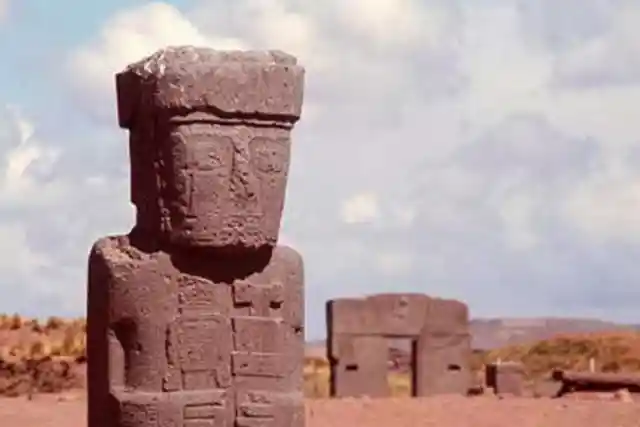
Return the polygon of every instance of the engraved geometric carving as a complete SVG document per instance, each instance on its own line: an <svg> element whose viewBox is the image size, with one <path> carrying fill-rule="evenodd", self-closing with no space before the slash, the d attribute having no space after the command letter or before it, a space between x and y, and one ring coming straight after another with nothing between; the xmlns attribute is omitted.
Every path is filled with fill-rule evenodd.
<svg viewBox="0 0 640 427"><path fill-rule="evenodd" d="M282 319L274 319L246 316L237 316L232 319L235 344L235 348L239 351L251 353L275 353L281 351L284 341L284 336L287 326Z"/></svg>
<svg viewBox="0 0 640 427"><path fill-rule="evenodd" d="M277 282L270 285L259 285L248 282L238 282L233 285L234 301L238 306L245 306L249 307L249 314L253 316L260 316L269 317L272 309L276 310L281 306L284 300L283 284Z"/></svg>
<svg viewBox="0 0 640 427"><path fill-rule="evenodd" d="M231 415L226 401L227 397L224 392L209 391L207 392L182 396L182 401L184 402L182 419L183 417L184 427L232 427L230 421Z"/></svg>
<svg viewBox="0 0 640 427"><path fill-rule="evenodd" d="M229 387L231 383L231 375L229 367L229 361L233 338L229 319L221 315L211 315L190 318L185 316L179 317L172 325L168 344L170 348L168 353L173 364L179 366L183 376L182 388L186 390L198 389L221 388Z"/></svg>

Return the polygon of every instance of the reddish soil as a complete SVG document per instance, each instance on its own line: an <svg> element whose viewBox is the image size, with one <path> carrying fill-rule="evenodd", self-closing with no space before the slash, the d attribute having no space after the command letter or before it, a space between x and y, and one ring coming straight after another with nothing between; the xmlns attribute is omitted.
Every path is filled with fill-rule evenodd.
<svg viewBox="0 0 640 427"><path fill-rule="evenodd" d="M426 427L430 426L447 427L511 427L515 425L519 427L631 427L639 426L640 404L614 401L588 401L556 399L498 399L491 397L464 398L451 396L423 399L349 400L309 400L307 405L308 427L325 427L335 425L366 427ZM81 391L59 395L37 395L30 401L25 398L0 398L0 427L86 427L85 414L86 401Z"/></svg>

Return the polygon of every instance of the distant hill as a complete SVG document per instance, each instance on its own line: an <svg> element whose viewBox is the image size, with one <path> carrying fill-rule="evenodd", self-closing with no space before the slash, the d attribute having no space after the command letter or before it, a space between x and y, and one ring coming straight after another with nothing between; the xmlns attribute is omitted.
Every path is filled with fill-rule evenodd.
<svg viewBox="0 0 640 427"><path fill-rule="evenodd" d="M490 350L507 346L532 342L547 339L562 334L575 334L595 332L616 332L630 330L640 330L640 325L628 325L594 319L568 318L544 318L495 318L473 319L470 323L472 338L472 345L474 349ZM307 343L307 356L321 357L325 355L324 341L315 341ZM406 343L402 341L394 341L391 346L402 349L408 349Z"/></svg>

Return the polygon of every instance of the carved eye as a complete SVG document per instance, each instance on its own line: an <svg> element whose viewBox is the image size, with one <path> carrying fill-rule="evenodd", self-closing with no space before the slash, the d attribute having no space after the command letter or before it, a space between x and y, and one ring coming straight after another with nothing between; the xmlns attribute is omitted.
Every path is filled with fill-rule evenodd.
<svg viewBox="0 0 640 427"><path fill-rule="evenodd" d="M216 151L209 151L207 154L207 158L205 164L211 168L214 169L222 167L224 164L224 159L220 152Z"/></svg>
<svg viewBox="0 0 640 427"><path fill-rule="evenodd" d="M204 134L200 134L191 141L189 149L193 160L193 164L200 170L217 170L229 166L232 161L232 142L230 138L226 137L222 137L212 138L211 135Z"/></svg>
<svg viewBox="0 0 640 427"><path fill-rule="evenodd" d="M255 163L255 166L258 171L269 174L281 174L286 168L288 160L288 148L285 141L277 141L262 139L258 139L253 141L251 146Z"/></svg>
<svg viewBox="0 0 640 427"><path fill-rule="evenodd" d="M184 168L191 169L196 169L205 171L216 170L229 166L231 163L233 148L231 139L227 136L223 136L217 135L215 130L211 125L199 124L182 125L173 130L171 134L172 156L174 167L178 169Z"/></svg>

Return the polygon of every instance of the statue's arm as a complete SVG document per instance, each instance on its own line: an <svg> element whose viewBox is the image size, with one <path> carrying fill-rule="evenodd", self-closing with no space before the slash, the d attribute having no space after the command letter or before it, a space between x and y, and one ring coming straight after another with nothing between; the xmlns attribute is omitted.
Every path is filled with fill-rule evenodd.
<svg viewBox="0 0 640 427"><path fill-rule="evenodd" d="M123 386L125 381L125 369L124 352L121 340L126 333L127 322L122 315L122 307L119 308L118 291L122 286L126 286L127 276L119 273L122 269L118 257L114 256L112 238L108 237L98 240L93 246L89 256L88 277L87 314L88 318L87 331L87 354L89 362L88 376L90 381L95 381L99 384L109 383L109 388L116 386Z"/></svg>

